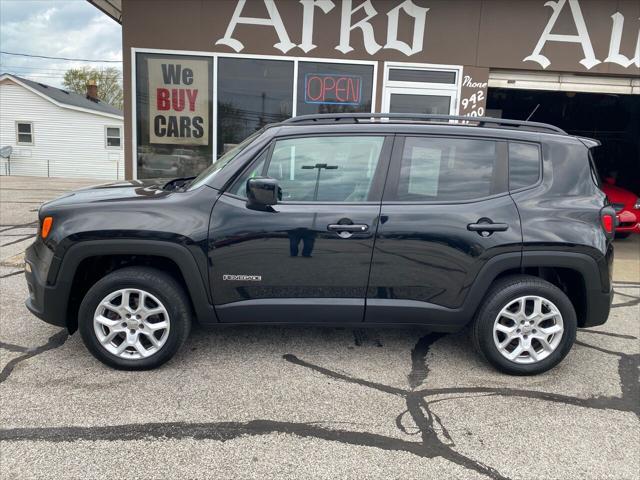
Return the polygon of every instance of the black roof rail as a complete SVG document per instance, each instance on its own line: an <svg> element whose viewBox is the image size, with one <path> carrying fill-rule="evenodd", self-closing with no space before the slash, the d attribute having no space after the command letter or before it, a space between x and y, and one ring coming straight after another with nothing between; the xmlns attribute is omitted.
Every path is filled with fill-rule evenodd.
<svg viewBox="0 0 640 480"><path fill-rule="evenodd" d="M546 130L556 134L569 135L565 131L556 126L544 123L486 117L481 117L450 115L433 114L379 113L344 113L340 114L328 114L306 115L293 117L282 122L282 124L326 123L348 121L355 123L374 122L382 120L380 123L401 123L412 122L417 123L433 121L440 122L448 122L452 120L462 121L472 123L479 127L500 127L530 129L534 131Z"/></svg>

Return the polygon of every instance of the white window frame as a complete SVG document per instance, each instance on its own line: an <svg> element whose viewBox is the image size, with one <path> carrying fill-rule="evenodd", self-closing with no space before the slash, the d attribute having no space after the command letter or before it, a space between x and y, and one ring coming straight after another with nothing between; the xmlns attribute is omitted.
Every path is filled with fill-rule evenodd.
<svg viewBox="0 0 640 480"><path fill-rule="evenodd" d="M463 66L421 63L395 62L384 62L384 68L383 83L381 103L381 110L384 114L389 111L390 97L390 93L401 93L405 92L409 94L422 95L448 96L451 98L451 102L449 115L459 115L459 103L461 96L461 89L463 70ZM391 69L410 70L441 71L452 72L456 72L456 80L455 84L397 81L389 80L389 75Z"/></svg>
<svg viewBox="0 0 640 480"><path fill-rule="evenodd" d="M211 162L215 161L217 149L217 117L218 91L217 87L218 71L218 58L234 58L289 61L293 63L292 117L296 117L297 111L298 71L299 62L331 63L336 64L367 65L373 67L371 113L376 112L378 72L378 61L372 60L352 60L328 58L268 55L225 53L164 49L141 48L131 47L131 91L132 125L131 129L132 167L133 178L137 180L137 137L136 58L138 53L145 53L165 55L199 56L213 59L213 93L212 97L213 105L210 125L213 148Z"/></svg>
<svg viewBox="0 0 640 480"><path fill-rule="evenodd" d="M122 137L123 137L122 133L123 127L119 125L104 125L105 141L105 148L111 150L121 150L123 145ZM118 137L120 141L120 146L111 146L107 143L109 138L117 138L109 135L107 130L111 128L117 128L119 132Z"/></svg>
<svg viewBox="0 0 640 480"><path fill-rule="evenodd" d="M16 141L16 145L35 145L34 125L32 121L24 121L16 120L15 123ZM23 124L28 124L30 127L30 132L29 134L31 138L31 142L21 142L19 139L20 132L19 131L18 126ZM22 135L26 135L24 132Z"/></svg>

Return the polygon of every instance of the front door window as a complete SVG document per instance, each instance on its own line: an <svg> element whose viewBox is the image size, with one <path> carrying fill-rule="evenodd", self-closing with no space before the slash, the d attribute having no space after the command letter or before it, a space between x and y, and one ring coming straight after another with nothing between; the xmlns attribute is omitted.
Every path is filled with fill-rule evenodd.
<svg viewBox="0 0 640 480"><path fill-rule="evenodd" d="M359 202L367 200L373 178L385 137L371 136L318 136L320 137L289 139L278 141L275 145L267 175L278 180L281 188L283 201L344 202Z"/></svg>

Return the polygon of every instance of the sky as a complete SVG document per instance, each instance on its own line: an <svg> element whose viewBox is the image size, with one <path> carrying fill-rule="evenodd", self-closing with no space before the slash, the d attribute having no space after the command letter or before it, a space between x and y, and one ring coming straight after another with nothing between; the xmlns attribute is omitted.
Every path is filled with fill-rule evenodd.
<svg viewBox="0 0 640 480"><path fill-rule="evenodd" d="M0 51L58 57L122 61L121 26L85 0L0 0ZM66 70L87 65L97 68L115 67L122 71L122 63L100 63L42 59L0 54L0 73L9 73L58 87L62 87L62 78Z"/></svg>

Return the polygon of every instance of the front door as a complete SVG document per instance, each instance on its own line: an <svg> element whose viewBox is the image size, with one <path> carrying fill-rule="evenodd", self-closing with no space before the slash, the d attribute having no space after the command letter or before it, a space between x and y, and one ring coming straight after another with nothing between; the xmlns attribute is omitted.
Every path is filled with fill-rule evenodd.
<svg viewBox="0 0 640 480"><path fill-rule="evenodd" d="M384 196L372 263L367 302L366 322L375 323L423 323L446 328L452 320L464 321L469 319L453 318L456 310L462 307L479 272L494 256L506 253L515 268L520 266L521 232L520 220L515 204L508 192L506 142L480 137L456 137L418 135L396 138Z"/></svg>
<svg viewBox="0 0 640 480"><path fill-rule="evenodd" d="M383 184L393 138L380 135L309 136L278 139L248 167L216 204L211 216L209 253L211 292L220 322L276 322L353 323L362 321L371 256L378 222ZM262 211L246 208L246 180L255 174L277 179L282 192L282 200L276 205Z"/></svg>

